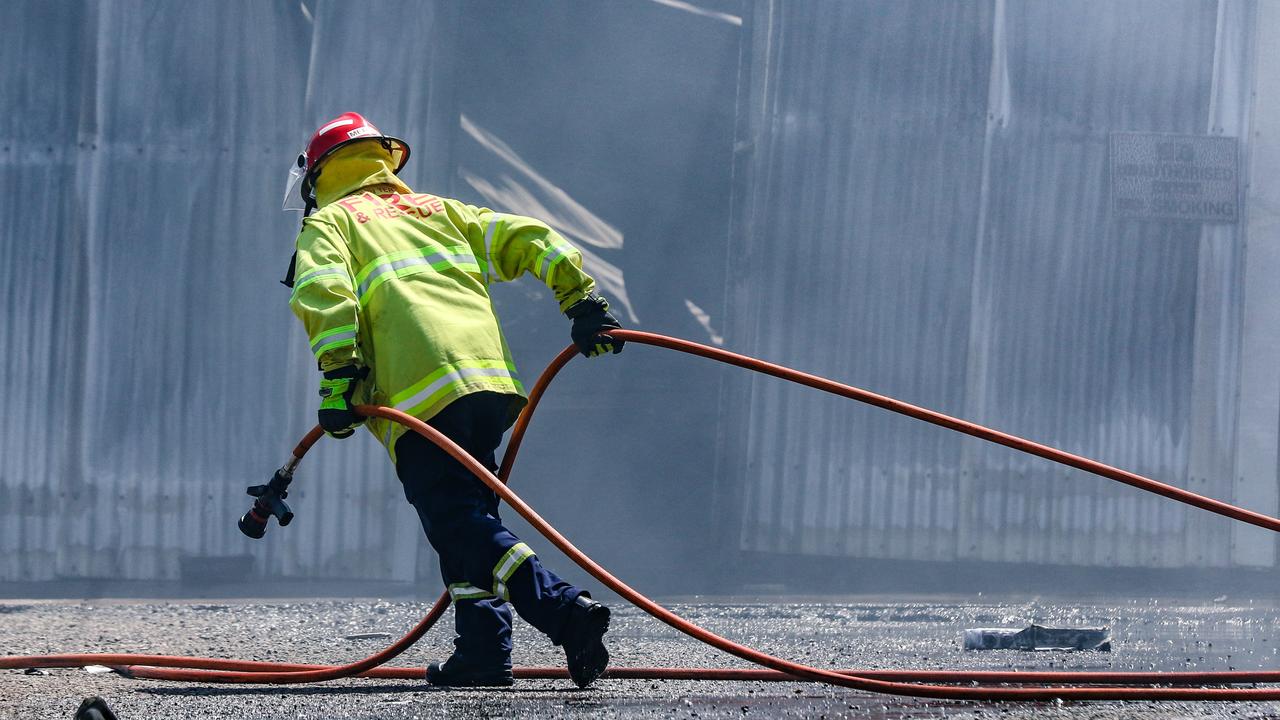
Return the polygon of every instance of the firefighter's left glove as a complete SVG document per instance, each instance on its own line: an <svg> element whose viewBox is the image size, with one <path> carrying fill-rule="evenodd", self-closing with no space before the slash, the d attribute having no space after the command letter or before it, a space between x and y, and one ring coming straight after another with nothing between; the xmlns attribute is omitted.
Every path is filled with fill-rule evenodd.
<svg viewBox="0 0 1280 720"><path fill-rule="evenodd" d="M608 302L600 295L591 294L568 308L565 313L573 322L571 333L572 340L582 354L588 357L595 357L611 350L616 354L621 352L625 343L622 339L599 334L610 329L621 329L621 325L609 311Z"/></svg>
<svg viewBox="0 0 1280 720"><path fill-rule="evenodd" d="M368 368L360 368L355 365L347 365L324 373L319 392L322 399L318 414L318 422L331 437L342 439L351 436L356 428L364 422L365 418L355 412L352 400L357 383L368 375Z"/></svg>

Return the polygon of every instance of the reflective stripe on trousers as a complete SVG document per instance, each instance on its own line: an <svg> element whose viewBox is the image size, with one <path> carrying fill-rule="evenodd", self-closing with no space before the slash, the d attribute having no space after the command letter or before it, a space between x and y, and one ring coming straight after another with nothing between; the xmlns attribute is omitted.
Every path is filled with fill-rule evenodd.
<svg viewBox="0 0 1280 720"><path fill-rule="evenodd" d="M494 590L493 594L506 600L510 599L507 591L506 584L517 569L527 560L535 554L528 545L521 541L514 545L500 558L493 571L494 583Z"/></svg>
<svg viewBox="0 0 1280 720"><path fill-rule="evenodd" d="M460 600L475 599L481 599L493 597L492 593L486 590L481 589L466 583L450 584L447 589L451 597L455 602Z"/></svg>

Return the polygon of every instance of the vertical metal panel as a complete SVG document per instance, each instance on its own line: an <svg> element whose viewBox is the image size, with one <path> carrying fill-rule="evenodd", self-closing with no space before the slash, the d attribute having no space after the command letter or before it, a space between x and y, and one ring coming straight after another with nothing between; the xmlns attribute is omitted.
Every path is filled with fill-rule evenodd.
<svg viewBox="0 0 1280 720"><path fill-rule="evenodd" d="M1131 3L1101 11L1094 3L1047 4L1009 3L1006 8L1009 85L1008 117L992 134L989 214L975 265L974 339L969 359L980 368L966 412L976 420L1148 475L1186 484L1200 231L1197 225L1124 221L1108 216L1107 134L1113 130L1202 133L1211 90L1216 7L1213 3ZM1187 512L1124 488L998 448L972 449L965 464L976 492L967 494L960 551L976 559L1115 565L1201 563L1182 546ZM1219 522L1217 538L1198 537L1195 548L1224 545Z"/></svg>
<svg viewBox="0 0 1280 720"><path fill-rule="evenodd" d="M957 413L963 405L969 283L983 143L991 13L984 3L772 3L752 20L774 22L765 59L753 64L752 85L763 109L763 124L753 136L753 186L741 205L748 249L733 271L744 316L728 335L730 343L771 359ZM960 458L958 439L911 421L760 379L736 414L748 418L742 471L748 479L742 544L748 549L865 556L945 557L953 552L956 474Z"/></svg>
<svg viewBox="0 0 1280 720"><path fill-rule="evenodd" d="M256 543L238 534L234 521L247 505L242 486L263 481L312 422L314 363L280 286L297 220L278 211L285 171L308 129L336 104L355 103L388 126L409 130L408 115L425 125L427 82L397 95L373 90L364 62L337 66L314 62L311 43L319 25L339 25L368 39L375 28L357 28L339 6L311 3L21 3L5 29L0 55L6 67L41 70L4 74L0 95L25 118L3 130L0 269L5 311L0 312L0 373L10 378L13 406L0 431L0 580L37 580L57 577L174 578L182 555L255 554L272 574L412 580L421 534L380 447L370 439L349 441L338 453L324 443L305 464L293 501L299 514L287 537ZM379 21L378 35L398 43L400 65L428 61L433 43L407 41L431 33L431 7L414 7L396 24ZM326 103L306 94L308 81L327 87Z"/></svg>
<svg viewBox="0 0 1280 720"><path fill-rule="evenodd" d="M1274 180L1280 176L1280 4L1260 3L1256 9L1255 63L1250 83L1238 88L1240 101L1252 98L1252 103L1234 103L1236 107L1252 105L1247 115L1250 143L1246 207L1246 253L1242 331L1240 401L1236 498L1240 503L1263 512L1275 513L1280 482L1277 472L1280 406L1280 335L1276 331L1276 318L1280 316L1280 285L1274 281L1280 274L1280 246L1273 240L1280 235L1280 184ZM1235 560L1242 564L1275 565L1277 539L1253 528L1234 528Z"/></svg>
<svg viewBox="0 0 1280 720"><path fill-rule="evenodd" d="M53 573L65 538L48 518L66 513L83 490L79 446L82 413L84 352L49 355L52 347L80 348L86 324L75 309L85 304L86 228L72 182L79 162L78 139L79 107L86 98L93 99L94 56L78 52L95 9L89 4L33 4L18 6L5 28L0 53L6 68L24 67L38 62L44 73L4 73L0 78L0 92L23 106L28 121L13 124L1 141L0 177L6 192L0 194L0 295L5 311L0 316L0 371L12 379L7 390L15 409L0 419L0 458L4 459L0 477L0 569L5 577L47 577ZM46 32L29 32L32 27L48 28Z"/></svg>
<svg viewBox="0 0 1280 720"><path fill-rule="evenodd" d="M750 303L729 334L729 342L752 352L1224 498L1231 498L1239 342L1240 228L1225 225L1202 239L1199 224L1118 220L1109 216L1107 133L1120 130L1203 134L1224 78L1245 72L1252 59L1245 45L1214 56L1224 21L1228 35L1251 32L1251 3L1220 17L1217 2L1066 2L757 4L755 40L748 122L750 187L736 187L748 251L737 267L735 296ZM743 549L786 553L1110 565L1228 565L1230 526L1098 479L876 411L846 407L759 379L744 400L744 465ZM1193 431L1216 427L1205 473L1189 478ZM1206 288L1206 272L1222 279Z"/></svg>

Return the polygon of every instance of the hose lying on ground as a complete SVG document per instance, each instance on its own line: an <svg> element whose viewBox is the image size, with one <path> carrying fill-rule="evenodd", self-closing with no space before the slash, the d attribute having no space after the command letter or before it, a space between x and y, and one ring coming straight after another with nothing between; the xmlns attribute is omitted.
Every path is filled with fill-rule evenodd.
<svg viewBox="0 0 1280 720"><path fill-rule="evenodd" d="M391 408L367 405L356 408L364 414L398 422L434 442L471 471L575 563L620 596L676 630L767 669L612 668L603 677L616 678L727 680L808 680L873 692L944 699L971 700L1280 700L1280 688L1135 687L1063 687L1050 684L1118 685L1133 684L1172 685L1280 683L1280 671L1174 672L1043 672L826 670L781 659L733 642L687 621L635 591L580 551L505 485L532 414L552 379L577 352L571 345L556 357L530 392L530 401L516 425L497 476L428 424ZM346 666L325 666L132 654L88 654L0 657L0 668L75 667L93 664L112 665L135 677L197 682L274 683L314 682L352 676L421 679L424 671L417 668L378 668L418 640L440 618L450 601L446 592L410 632L382 652ZM1280 531L1280 520L1208 498L1082 457L837 382L701 344L641 331L615 330L609 333L626 341L672 349L751 369L897 412L1077 468L1260 527ZM565 670L553 668L516 668L516 678L566 678ZM293 456L300 459L322 434L316 427L299 444ZM951 686L944 683L1026 685L1022 687Z"/></svg>

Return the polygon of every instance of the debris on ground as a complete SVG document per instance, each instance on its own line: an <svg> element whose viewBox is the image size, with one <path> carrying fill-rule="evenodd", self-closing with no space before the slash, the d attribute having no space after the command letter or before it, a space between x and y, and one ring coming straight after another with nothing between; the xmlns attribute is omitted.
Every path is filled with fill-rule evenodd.
<svg viewBox="0 0 1280 720"><path fill-rule="evenodd" d="M965 629L963 639L964 650L980 650L1011 649L1029 651L1064 650L1089 650L1105 652L1111 652L1111 640L1108 628L1053 628L1032 624L1025 628L983 628Z"/></svg>

